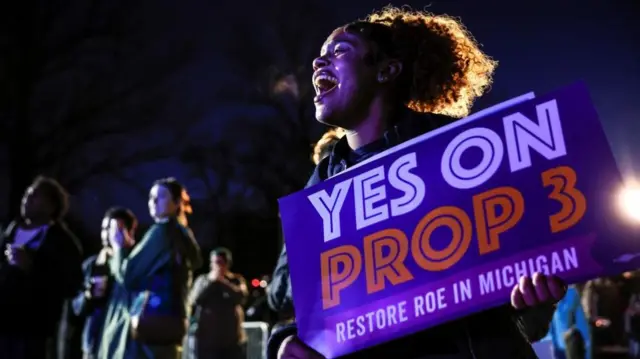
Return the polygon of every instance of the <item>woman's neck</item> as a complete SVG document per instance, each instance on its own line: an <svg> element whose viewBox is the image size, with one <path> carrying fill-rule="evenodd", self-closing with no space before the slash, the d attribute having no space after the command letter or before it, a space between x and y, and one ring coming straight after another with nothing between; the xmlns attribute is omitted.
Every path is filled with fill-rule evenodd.
<svg viewBox="0 0 640 359"><path fill-rule="evenodd" d="M368 111L363 120L356 122L359 124L350 129L346 130L347 141L351 149L358 149L383 137L388 128L388 120L394 115L394 111L386 104L382 98L378 97L372 103Z"/></svg>
<svg viewBox="0 0 640 359"><path fill-rule="evenodd" d="M154 220L156 223L166 223L171 219L168 217L158 217L154 218Z"/></svg>

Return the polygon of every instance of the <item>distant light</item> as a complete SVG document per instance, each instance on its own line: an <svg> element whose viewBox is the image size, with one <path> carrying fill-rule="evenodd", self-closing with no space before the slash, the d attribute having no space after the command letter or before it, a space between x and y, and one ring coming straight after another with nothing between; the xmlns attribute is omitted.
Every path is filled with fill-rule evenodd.
<svg viewBox="0 0 640 359"><path fill-rule="evenodd" d="M259 282L259 286L262 288L266 288L268 283L266 282L268 281L262 280Z"/></svg>
<svg viewBox="0 0 640 359"><path fill-rule="evenodd" d="M256 288L260 286L260 280L258 279L254 279L251 281L251 285Z"/></svg>
<svg viewBox="0 0 640 359"><path fill-rule="evenodd" d="M640 222L640 186L632 186L621 189L619 196L619 201L620 207L623 213L631 219Z"/></svg>

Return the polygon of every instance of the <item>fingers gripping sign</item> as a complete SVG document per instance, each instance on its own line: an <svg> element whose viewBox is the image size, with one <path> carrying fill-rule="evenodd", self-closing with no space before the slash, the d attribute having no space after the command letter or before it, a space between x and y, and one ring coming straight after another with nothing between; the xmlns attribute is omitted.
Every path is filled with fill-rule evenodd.
<svg viewBox="0 0 640 359"><path fill-rule="evenodd" d="M567 287L565 283L555 275L547 276L541 273L534 273L532 277L522 276L517 284L513 287L511 294L511 305L516 309L523 309L543 304L555 303L562 299L566 293Z"/></svg>

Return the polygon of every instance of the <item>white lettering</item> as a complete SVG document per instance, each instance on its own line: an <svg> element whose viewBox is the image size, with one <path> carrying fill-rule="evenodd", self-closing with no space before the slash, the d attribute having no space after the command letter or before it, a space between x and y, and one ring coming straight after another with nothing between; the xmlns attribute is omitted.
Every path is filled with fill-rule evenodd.
<svg viewBox="0 0 640 359"><path fill-rule="evenodd" d="M549 269L547 257L542 255L540 255L536 258L535 262L536 266L538 269L538 271L546 275L550 275L550 269Z"/></svg>
<svg viewBox="0 0 640 359"><path fill-rule="evenodd" d="M565 261L565 267L568 268L578 268L579 266L577 253L575 247L571 247L567 249L563 249L563 257Z"/></svg>
<svg viewBox="0 0 640 359"><path fill-rule="evenodd" d="M482 295L505 289L511 290L523 276L531 277L535 273L543 273L547 275L553 275L572 271L579 268L579 264L577 252L575 247L570 247L564 249L544 254L540 254L535 257L524 259L478 275L480 294Z"/></svg>
<svg viewBox="0 0 640 359"><path fill-rule="evenodd" d="M481 185L488 181L498 169L502 160L504 153L504 149L500 136L493 131L487 128L478 127L464 131L453 139L446 148L441 161L441 172L446 182L454 188L463 189L470 189ZM471 169L467 169L462 166L461 161L462 154L468 149L474 147L478 147L482 152L482 158L480 162Z"/></svg>
<svg viewBox="0 0 640 359"><path fill-rule="evenodd" d="M509 160L511 172L515 172L532 166L530 150L531 148L548 160L557 158L566 155L566 149L561 122L556 100L552 100L536 106L538 125L520 112L504 117L503 122L505 131L506 145L509 156Z"/></svg>
<svg viewBox="0 0 640 359"><path fill-rule="evenodd" d="M512 268L507 266L503 268L502 274L502 278L501 283L502 283L501 288L503 284L506 287L513 287L516 283L516 281L513 275L513 270Z"/></svg>
<svg viewBox="0 0 640 359"><path fill-rule="evenodd" d="M399 320L402 324L402 322L406 322L408 319L406 308L407 301L402 301L398 304L399 316Z"/></svg>
<svg viewBox="0 0 640 359"><path fill-rule="evenodd" d="M338 343L346 341L345 334L345 324L342 322L338 322L336 326L336 340Z"/></svg>
<svg viewBox="0 0 640 359"><path fill-rule="evenodd" d="M386 189L383 183L374 188L374 184L378 184L385 179L384 168L380 166L363 173L353 178L354 184L354 193L356 221L356 228L361 229L368 226L389 219L389 213L388 204L384 203L375 208L374 205L386 199Z"/></svg>
<svg viewBox="0 0 640 359"><path fill-rule="evenodd" d="M492 272L488 272L485 274L480 274L479 276L479 280L480 294L483 295L495 291L494 277Z"/></svg>
<svg viewBox="0 0 640 359"><path fill-rule="evenodd" d="M365 334L366 332L365 321L365 317L363 316L358 316L356 320L357 324L357 328L358 327L356 332L357 336L361 336Z"/></svg>
<svg viewBox="0 0 640 359"><path fill-rule="evenodd" d="M323 220L323 229L324 241L326 242L340 237L341 233L340 220L340 213L347 195L352 179L348 179L335 185L330 196L327 194L326 190L319 191L308 196L308 198L316 210Z"/></svg>
<svg viewBox="0 0 640 359"><path fill-rule="evenodd" d="M402 197L390 200L391 213L394 217L408 213L417 208L422 202L425 196L425 183L420 177L410 172L410 170L417 167L416 152L402 156L393 163L389 169L389 184L404 193Z"/></svg>
<svg viewBox="0 0 640 359"><path fill-rule="evenodd" d="M428 292L426 294L414 297L414 316L417 317L435 312L435 311L445 309L447 306L445 295L445 288L438 288L437 290Z"/></svg>
<svg viewBox="0 0 640 359"><path fill-rule="evenodd" d="M343 342L364 336L378 330L384 330L395 325L408 321L409 319L407 315L406 301L402 301L395 304L364 313L340 322L336 322L336 342L339 343Z"/></svg>

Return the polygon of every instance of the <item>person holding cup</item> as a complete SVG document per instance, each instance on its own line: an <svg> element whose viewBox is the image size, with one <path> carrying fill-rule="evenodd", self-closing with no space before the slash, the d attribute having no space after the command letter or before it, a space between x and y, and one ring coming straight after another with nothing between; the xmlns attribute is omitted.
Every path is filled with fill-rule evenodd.
<svg viewBox="0 0 640 359"><path fill-rule="evenodd" d="M8 226L4 232L0 233L0 246L4 252L0 256L0 357L6 359L48 358L54 355L56 332L62 333L69 326L65 324L66 318L62 318L64 304L73 297L82 284L82 249L79 241L68 229L62 220L68 210L68 193L56 180L46 177L38 177L26 190L21 203L20 217Z"/></svg>
<svg viewBox="0 0 640 359"><path fill-rule="evenodd" d="M98 254L90 257L83 262L83 269L85 276L85 286L76 296L73 301L73 310L77 316L86 318L82 337L82 347L83 359L92 359L96 357L100 345L105 318L105 311L113 279L111 275L108 262L112 257L113 242L122 247L128 252L135 244L135 233L138 223L136 216L128 208L114 207L108 210L103 217L101 234L102 248Z"/></svg>

